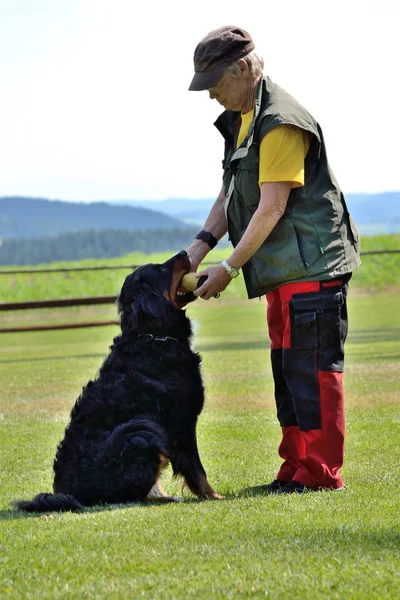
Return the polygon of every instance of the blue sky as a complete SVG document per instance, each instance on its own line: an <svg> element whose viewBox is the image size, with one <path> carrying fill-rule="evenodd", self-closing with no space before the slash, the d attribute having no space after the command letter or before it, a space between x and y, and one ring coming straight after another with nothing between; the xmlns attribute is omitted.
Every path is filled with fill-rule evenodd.
<svg viewBox="0 0 400 600"><path fill-rule="evenodd" d="M212 124L222 109L203 92L187 92L192 75L192 55L197 42L211 29L231 23L249 30L265 63L265 72L306 106L323 127L331 166L345 192L374 192L400 189L399 113L399 43L400 1L323 0L239 1L221 2L206 0L196 3L186 1L86 0L0 0L0 195L25 195L77 201L128 199L198 198L216 196L221 182L222 140Z"/></svg>

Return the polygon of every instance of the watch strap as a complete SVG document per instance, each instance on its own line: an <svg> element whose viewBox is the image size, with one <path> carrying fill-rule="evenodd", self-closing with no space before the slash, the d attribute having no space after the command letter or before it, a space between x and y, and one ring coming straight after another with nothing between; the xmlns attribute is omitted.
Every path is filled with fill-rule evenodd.
<svg viewBox="0 0 400 600"><path fill-rule="evenodd" d="M203 230L201 230L195 237L207 243L212 250L216 245L217 245L218 241L212 234L213 233Z"/></svg>
<svg viewBox="0 0 400 600"><path fill-rule="evenodd" d="M221 263L221 265L227 272L231 278L234 278L238 276L239 274L239 269L233 268L225 258Z"/></svg>

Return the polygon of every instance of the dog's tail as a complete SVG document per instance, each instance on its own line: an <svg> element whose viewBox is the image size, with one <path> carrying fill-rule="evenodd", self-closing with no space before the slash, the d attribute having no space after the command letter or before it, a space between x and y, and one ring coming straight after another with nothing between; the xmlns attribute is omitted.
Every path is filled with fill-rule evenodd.
<svg viewBox="0 0 400 600"><path fill-rule="evenodd" d="M45 512L68 511L76 511L84 508L80 502L72 495L59 493L40 493L34 497L31 501L22 500L18 500L13 503L14 507L25 512Z"/></svg>
<svg viewBox="0 0 400 600"><path fill-rule="evenodd" d="M102 503L111 503L143 500L148 494L155 483L162 463L162 457L168 459L168 446L166 433L161 427L145 416L128 422L116 427L102 447L100 452L96 457L96 468L87 471L84 478L80 477L76 483L78 500L74 495L62 493L41 493L37 495L30 501L18 500L13 503L14 507L26 512L78 511L87 506Z"/></svg>
<svg viewBox="0 0 400 600"><path fill-rule="evenodd" d="M109 437L103 448L103 454L99 462L106 473L113 473L115 480L114 489L109 491L111 495L108 501L118 502L122 499L140 501L147 497L157 478L164 459L168 460L169 456L168 449L168 442L166 432L156 423L145 415L117 427Z"/></svg>
<svg viewBox="0 0 400 600"><path fill-rule="evenodd" d="M165 431L155 422L144 415L121 425L115 428L106 442L104 448L104 452L108 459L115 459L119 462L127 455L131 461L136 455L147 454L151 451L157 451L157 453L167 454L167 437Z"/></svg>

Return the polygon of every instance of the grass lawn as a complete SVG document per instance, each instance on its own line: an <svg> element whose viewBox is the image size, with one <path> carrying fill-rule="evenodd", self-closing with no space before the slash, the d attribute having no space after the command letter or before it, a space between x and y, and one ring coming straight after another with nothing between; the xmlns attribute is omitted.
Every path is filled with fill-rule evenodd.
<svg viewBox="0 0 400 600"><path fill-rule="evenodd" d="M370 295L357 293L350 297L350 332L346 354L347 430L346 461L342 472L347 488L342 492L323 492L299 496L277 497L256 494L247 488L273 480L278 467L279 428L275 416L264 301L223 300L199 301L188 309L196 334L196 348L202 355L207 398L198 428L200 452L211 484L227 498L222 501L199 501L184 491L185 502L160 506L139 505L99 507L77 514L22 515L9 507L12 500L52 489L52 460L67 421L70 409L87 380L95 375L118 327L0 335L0 598L66 598L135 599L141 597L163 599L298 598L379 599L400 597L400 408L400 316L398 295L387 291ZM167 470L163 482L168 492L181 496L181 487ZM80 313L86 316L114 317L114 307L100 308Z"/></svg>

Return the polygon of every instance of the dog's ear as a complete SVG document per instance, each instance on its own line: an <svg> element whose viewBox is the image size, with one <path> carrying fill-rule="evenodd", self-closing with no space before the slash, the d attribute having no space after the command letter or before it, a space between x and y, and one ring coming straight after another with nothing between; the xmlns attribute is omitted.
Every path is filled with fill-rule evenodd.
<svg viewBox="0 0 400 600"><path fill-rule="evenodd" d="M163 294L162 296L157 290L151 289L146 297L144 304L142 306L147 313L147 314L156 319L161 319L166 316L168 307L168 302Z"/></svg>
<svg viewBox="0 0 400 600"><path fill-rule="evenodd" d="M129 291L132 287L134 280L135 276L133 272L132 274L128 275L125 280L122 286L118 299L117 298L118 311L121 315L126 309L131 295Z"/></svg>
<svg viewBox="0 0 400 600"><path fill-rule="evenodd" d="M167 300L156 291L149 286L146 285L147 290L141 289L139 293L133 297L131 304L131 311L134 319L139 321L142 320L159 320L166 316L167 310Z"/></svg>
<svg viewBox="0 0 400 600"><path fill-rule="evenodd" d="M140 275L140 270L131 274L126 277L118 298L118 312L122 315L128 315L131 311L138 312L140 306L144 303L146 296L151 290L149 287Z"/></svg>
<svg viewBox="0 0 400 600"><path fill-rule="evenodd" d="M129 298L125 295L121 294L118 304L121 317L121 325L123 330L130 331L136 330L148 324L151 326L156 321L160 322L167 316L168 308L168 303L166 299L153 289L147 283L143 282L140 286L137 287Z"/></svg>

